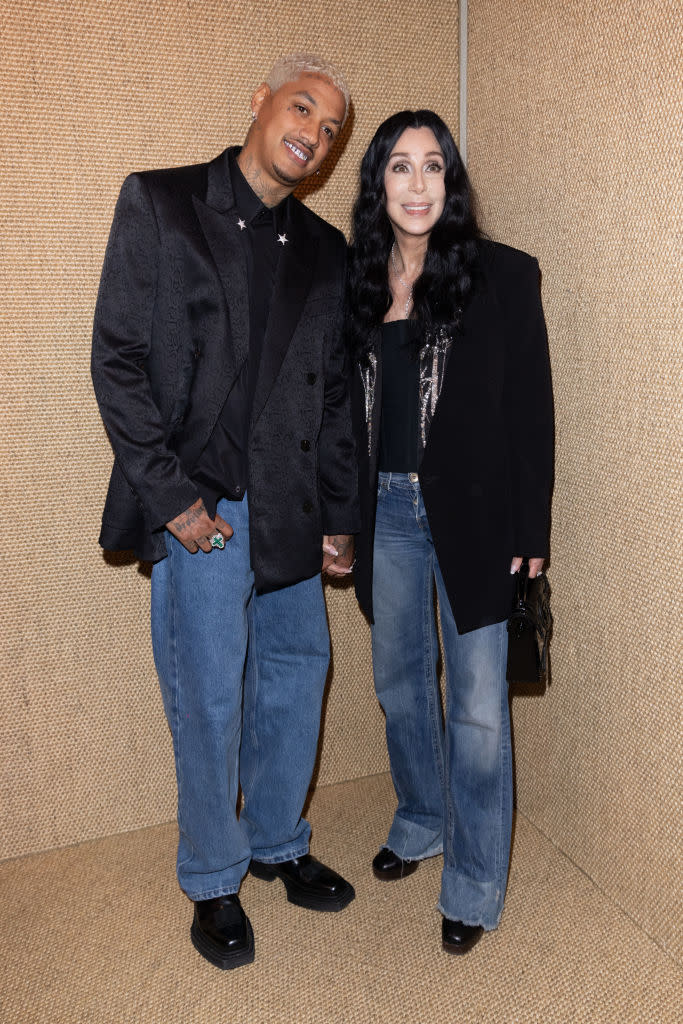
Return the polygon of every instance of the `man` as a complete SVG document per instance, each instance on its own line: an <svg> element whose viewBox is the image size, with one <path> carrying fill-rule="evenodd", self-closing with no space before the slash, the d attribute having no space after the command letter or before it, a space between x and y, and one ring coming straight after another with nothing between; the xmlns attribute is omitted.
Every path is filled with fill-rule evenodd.
<svg viewBox="0 0 683 1024"><path fill-rule="evenodd" d="M350 571L358 519L347 389L347 363L340 333L345 263L344 237L290 195L298 184L317 170L340 132L348 110L348 88L335 68L308 54L282 58L250 100L252 121L243 147L229 149L208 164L131 175L123 184L108 245L94 320L92 372L99 405L116 456L99 541L107 549L131 549L152 562L152 638L165 709L173 737L178 791L179 840L177 870L180 885L195 905L190 937L198 951L218 968L233 968L254 960L254 936L237 894L247 869L262 880L282 879L289 901L316 910L341 910L355 897L352 885L308 854L310 827L301 815L314 764L329 646L320 572L341 576ZM239 785L243 795L243 813L236 815Z"/></svg>

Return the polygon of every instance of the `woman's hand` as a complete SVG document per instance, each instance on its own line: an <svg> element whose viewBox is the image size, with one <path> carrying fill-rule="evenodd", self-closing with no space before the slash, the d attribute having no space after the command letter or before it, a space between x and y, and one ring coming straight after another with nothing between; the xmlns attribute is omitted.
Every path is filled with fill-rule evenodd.
<svg viewBox="0 0 683 1024"><path fill-rule="evenodd" d="M323 556L322 573L328 576L342 576L350 574L352 570L354 557L354 539L352 535L324 535L323 540Z"/></svg>
<svg viewBox="0 0 683 1024"><path fill-rule="evenodd" d="M529 578L533 579L543 571L544 558L529 558ZM523 556L515 556L512 560L510 570L510 574L514 574L519 571L523 561Z"/></svg>

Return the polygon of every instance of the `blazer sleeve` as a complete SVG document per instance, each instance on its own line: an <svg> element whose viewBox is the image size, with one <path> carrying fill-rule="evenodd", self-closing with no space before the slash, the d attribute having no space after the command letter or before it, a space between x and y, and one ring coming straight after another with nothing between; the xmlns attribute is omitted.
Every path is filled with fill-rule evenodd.
<svg viewBox="0 0 683 1024"><path fill-rule="evenodd" d="M158 226L152 200L143 177L134 173L125 180L117 203L105 257L94 317L91 369L96 398L118 464L129 485L141 502L150 529L159 528L190 506L198 498L198 492L185 473L176 455L168 446L163 421L153 397L147 366L151 344L161 249Z"/></svg>
<svg viewBox="0 0 683 1024"><path fill-rule="evenodd" d="M342 237L343 252L340 258L340 295L338 307L332 322L331 333L325 367L324 408L318 446L320 499L323 530L324 534L356 534L360 529L360 516L357 493L358 489L356 449L352 431L350 398L351 364L343 331L345 262L345 242Z"/></svg>
<svg viewBox="0 0 683 1024"><path fill-rule="evenodd" d="M510 555L547 558L549 551L550 504L553 476L554 429L553 424L553 404L547 336L540 294L540 272L537 260L524 254L525 258L515 270L508 275L506 291L510 326L505 378L505 412L510 469L510 483L512 502L514 551Z"/></svg>

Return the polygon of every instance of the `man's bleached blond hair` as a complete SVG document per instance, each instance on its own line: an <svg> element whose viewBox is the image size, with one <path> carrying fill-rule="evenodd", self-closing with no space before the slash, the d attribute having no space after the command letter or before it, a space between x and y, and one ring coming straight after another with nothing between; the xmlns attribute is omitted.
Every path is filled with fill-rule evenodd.
<svg viewBox="0 0 683 1024"><path fill-rule="evenodd" d="M335 65L313 54L307 53L294 53L280 57L273 66L266 80L273 93L286 83L294 80L303 74L316 74L326 77L342 94L345 101L344 122L348 114L350 101L350 91L344 75Z"/></svg>

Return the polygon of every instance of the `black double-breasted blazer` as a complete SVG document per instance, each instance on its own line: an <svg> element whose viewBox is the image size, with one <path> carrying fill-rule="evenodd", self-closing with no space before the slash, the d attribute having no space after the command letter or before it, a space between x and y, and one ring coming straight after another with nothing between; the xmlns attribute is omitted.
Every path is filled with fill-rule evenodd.
<svg viewBox="0 0 683 1024"><path fill-rule="evenodd" d="M510 611L515 581L508 571L513 555L547 557L553 464L553 410L546 330L540 297L538 262L524 252L482 239L473 294L465 310L462 331L454 336L442 385L418 473L433 542L459 633L507 619ZM353 381L354 426L359 449L359 485L362 525L356 548L355 584L360 605L372 622L372 562L378 475L378 450L375 442L369 451L362 373L356 366ZM381 410L381 360L378 354L371 437L378 439Z"/></svg>
<svg viewBox="0 0 683 1024"><path fill-rule="evenodd" d="M94 320L91 376L115 459L104 510L100 544L111 550L133 549L140 559L158 560L166 555L164 524L189 507L200 495L190 478L248 352L249 303L247 275L235 209L226 151L208 164L131 174L122 186L108 243ZM349 369L341 329L346 250L344 236L292 197L287 205L286 242L281 251L248 432L248 490L252 564L258 589L269 589L307 578L320 571L322 533L354 533L358 528L357 484L349 402Z"/></svg>

